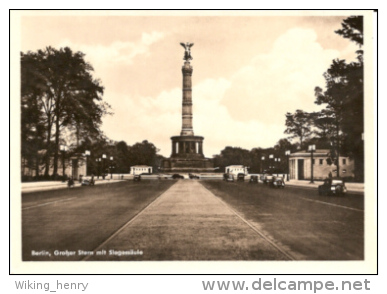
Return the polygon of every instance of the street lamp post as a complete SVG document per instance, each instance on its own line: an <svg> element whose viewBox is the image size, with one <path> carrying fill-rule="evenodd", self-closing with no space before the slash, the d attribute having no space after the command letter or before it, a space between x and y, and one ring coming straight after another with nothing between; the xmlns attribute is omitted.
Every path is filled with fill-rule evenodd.
<svg viewBox="0 0 387 294"><path fill-rule="evenodd" d="M89 150L85 150L86 162L86 177L89 173L88 164L88 159L90 155L90 151Z"/></svg>
<svg viewBox="0 0 387 294"><path fill-rule="evenodd" d="M102 178L105 179L105 164L106 154L102 154Z"/></svg>
<svg viewBox="0 0 387 294"><path fill-rule="evenodd" d="M275 161L274 165L274 169L277 170L277 174L279 170L279 164L281 160L280 158L274 158L274 163Z"/></svg>
<svg viewBox="0 0 387 294"><path fill-rule="evenodd" d="M316 150L315 145L309 145L308 149L311 153L311 179L310 183L314 183L313 174L313 152Z"/></svg>
<svg viewBox="0 0 387 294"><path fill-rule="evenodd" d="M287 181L289 181L289 162L290 150L286 150L285 153L285 154L287 157Z"/></svg>
<svg viewBox="0 0 387 294"><path fill-rule="evenodd" d="M277 171L278 169L277 173L278 172L283 169L280 168L280 166L281 158L277 158Z"/></svg>
<svg viewBox="0 0 387 294"><path fill-rule="evenodd" d="M65 182L65 153L67 149L67 146L66 145L62 145L61 144L60 149L62 153L62 181Z"/></svg>
<svg viewBox="0 0 387 294"><path fill-rule="evenodd" d="M110 159L111 163L110 161L110 170L111 178L112 180L112 176L113 162L113 156L111 156Z"/></svg>
<svg viewBox="0 0 387 294"><path fill-rule="evenodd" d="M97 164L97 179L99 179L100 170L100 166L101 158L97 158L96 160Z"/></svg>
<svg viewBox="0 0 387 294"><path fill-rule="evenodd" d="M261 159L261 173L263 173L264 169L264 165L263 167L264 164L265 156L262 156Z"/></svg>

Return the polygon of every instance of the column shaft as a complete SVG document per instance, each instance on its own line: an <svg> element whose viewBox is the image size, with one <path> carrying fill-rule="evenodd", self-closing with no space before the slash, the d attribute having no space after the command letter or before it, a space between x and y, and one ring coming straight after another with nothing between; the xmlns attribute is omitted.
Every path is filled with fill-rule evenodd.
<svg viewBox="0 0 387 294"><path fill-rule="evenodd" d="M187 60L182 68L183 79L182 100L182 127L181 136L194 136L192 122L193 117L192 112L192 78L191 80L193 70L192 67Z"/></svg>

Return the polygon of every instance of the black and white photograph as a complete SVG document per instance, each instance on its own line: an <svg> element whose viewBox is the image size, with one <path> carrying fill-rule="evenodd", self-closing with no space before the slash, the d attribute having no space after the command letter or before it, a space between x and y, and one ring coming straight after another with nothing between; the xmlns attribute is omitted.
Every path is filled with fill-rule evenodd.
<svg viewBox="0 0 387 294"><path fill-rule="evenodd" d="M375 91L373 10L213 11L36 11L11 12L12 70L11 83L13 151L11 189L11 268L15 273L65 274L196 273L343 274L375 274L377 270L377 234L375 170Z"/></svg>

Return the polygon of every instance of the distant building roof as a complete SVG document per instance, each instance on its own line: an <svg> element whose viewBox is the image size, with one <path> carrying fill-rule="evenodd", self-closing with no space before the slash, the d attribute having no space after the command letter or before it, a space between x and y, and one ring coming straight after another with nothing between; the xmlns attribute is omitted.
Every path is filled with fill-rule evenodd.
<svg viewBox="0 0 387 294"><path fill-rule="evenodd" d="M290 154L290 157L310 157L311 155L310 151L304 150L302 151L301 151L293 153ZM320 156L328 156L328 155L330 151L329 149L317 149L313 152L313 156L319 157Z"/></svg>
<svg viewBox="0 0 387 294"><path fill-rule="evenodd" d="M141 165L137 165L133 166L130 167L139 167L144 168L151 167L153 166Z"/></svg>
<svg viewBox="0 0 387 294"><path fill-rule="evenodd" d="M325 157L329 155L330 151L329 149L317 149L313 152L313 156L316 157ZM293 153L290 154L290 157L310 157L311 155L310 151L304 150L302 151L300 151ZM340 157L347 157L347 155L343 154L341 154Z"/></svg>

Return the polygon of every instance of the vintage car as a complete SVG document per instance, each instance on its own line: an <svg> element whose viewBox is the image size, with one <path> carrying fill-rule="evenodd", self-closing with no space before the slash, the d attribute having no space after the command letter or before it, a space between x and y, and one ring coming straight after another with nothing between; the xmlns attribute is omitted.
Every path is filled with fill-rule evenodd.
<svg viewBox="0 0 387 294"><path fill-rule="evenodd" d="M326 179L325 179L323 184L318 187L318 194L321 195L341 195L346 193L347 191L347 189L344 182L342 180Z"/></svg>
<svg viewBox="0 0 387 294"><path fill-rule="evenodd" d="M81 185L84 186L94 186L95 182L95 180L91 178L84 178L82 181Z"/></svg>
<svg viewBox="0 0 387 294"><path fill-rule="evenodd" d="M138 174L134 175L134 176L133 180L136 181L141 181L141 175Z"/></svg>
<svg viewBox="0 0 387 294"><path fill-rule="evenodd" d="M233 182L234 180L234 175L229 173L225 173L223 176L223 180L227 182Z"/></svg>
<svg viewBox="0 0 387 294"><path fill-rule="evenodd" d="M250 178L249 183L258 183L258 176L254 175L253 174Z"/></svg>
<svg viewBox="0 0 387 294"><path fill-rule="evenodd" d="M270 187L277 188L283 188L285 187L285 183L283 178L281 177L273 177L272 181L270 183Z"/></svg>
<svg viewBox="0 0 387 294"><path fill-rule="evenodd" d="M245 179L245 174L243 173L238 173L237 176L237 181L244 181Z"/></svg>
<svg viewBox="0 0 387 294"><path fill-rule="evenodd" d="M189 178L192 179L198 179L201 177L199 175L195 174L189 173Z"/></svg>
<svg viewBox="0 0 387 294"><path fill-rule="evenodd" d="M172 177L172 179L184 179L184 176L179 174L173 174Z"/></svg>
<svg viewBox="0 0 387 294"><path fill-rule="evenodd" d="M266 185L271 183L273 180L273 176L269 174L265 174L265 176L264 174L262 178L261 176L261 180L262 180L265 185L266 183Z"/></svg>

